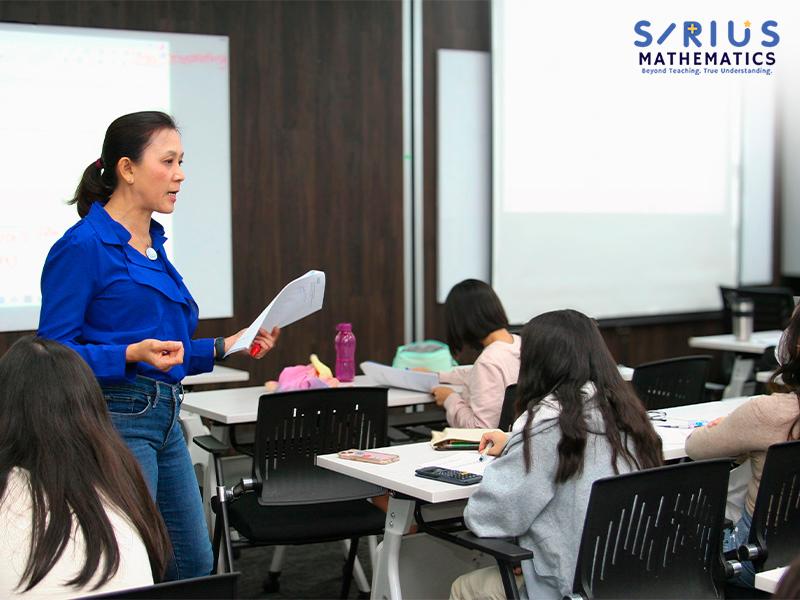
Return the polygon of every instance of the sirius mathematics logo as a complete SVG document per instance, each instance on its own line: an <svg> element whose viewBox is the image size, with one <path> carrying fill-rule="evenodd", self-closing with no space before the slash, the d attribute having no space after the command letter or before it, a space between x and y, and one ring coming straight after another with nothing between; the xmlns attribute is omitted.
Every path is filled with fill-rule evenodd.
<svg viewBox="0 0 800 600"><path fill-rule="evenodd" d="M638 63L644 74L690 74L699 75L736 74L752 74L771 75L776 61L774 48L780 43L777 20L768 20L756 24L749 20L720 22L712 20L706 22L696 21L671 22L664 24L653 23L647 20L641 20L634 24L634 46L643 49L638 52Z"/></svg>

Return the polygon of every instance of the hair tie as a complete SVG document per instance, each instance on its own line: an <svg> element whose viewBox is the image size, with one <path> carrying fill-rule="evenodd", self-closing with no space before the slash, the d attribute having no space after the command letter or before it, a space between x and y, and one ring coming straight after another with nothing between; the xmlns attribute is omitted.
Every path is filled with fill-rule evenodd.
<svg viewBox="0 0 800 600"><path fill-rule="evenodd" d="M104 167L103 161L102 158L98 158L95 162L95 166L99 169L103 169Z"/></svg>

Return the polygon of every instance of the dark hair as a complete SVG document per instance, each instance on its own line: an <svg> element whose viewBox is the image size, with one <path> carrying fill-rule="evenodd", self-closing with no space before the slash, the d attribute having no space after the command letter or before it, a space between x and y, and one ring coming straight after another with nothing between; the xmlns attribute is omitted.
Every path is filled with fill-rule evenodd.
<svg viewBox="0 0 800 600"><path fill-rule="evenodd" d="M594 400L603 417L606 437L612 448L611 464L618 474L617 461L620 455L633 467L639 469L659 466L662 461L661 441L649 420L643 405L631 387L624 382L596 324L582 313L572 310L560 310L539 315L527 323L522 332L521 360L517 394L517 414L529 413L523 436L526 471L531 467L530 428L536 407L551 393L561 405L558 421L562 434L558 447L559 459L555 481L561 484L582 471L587 437L590 432L584 411L585 400L580 389L589 381L597 388ZM632 439L635 452L628 450L627 437Z"/></svg>
<svg viewBox="0 0 800 600"><path fill-rule="evenodd" d="M769 387L771 391L786 388L795 395L798 401L798 409L800 413L800 351L798 347L800 343L800 305L798 305L793 313L788 326L781 338L780 347L781 363L770 378ZM800 415L796 418L789 430L787 440L798 439L792 436L795 431L800 439ZM782 379L782 385L777 382L778 378Z"/></svg>
<svg viewBox="0 0 800 600"><path fill-rule="evenodd" d="M780 580L772 598L783 600L800 600L800 556L798 556L791 564Z"/></svg>
<svg viewBox="0 0 800 600"><path fill-rule="evenodd" d="M57 342L27 335L17 341L0 360L0 499L5 496L10 474L15 467L27 471L32 507L31 543L27 563L18 585L25 592L32 589L48 574L67 548L76 520L86 542L86 557L80 572L65 584L79 588L87 585L99 570L100 577L94 589L107 582L119 569L120 553L113 527L104 508L104 503L113 506L128 519L141 536L149 555L153 577L157 582L162 578L170 548L166 530L136 460L113 427L103 395L92 371L75 351Z"/></svg>
<svg viewBox="0 0 800 600"><path fill-rule="evenodd" d="M76 190L74 198L68 204L76 204L80 218L87 216L92 203L96 201L106 202L118 185L116 166L121 158L126 157L135 163L139 162L144 151L150 143L153 135L164 129L178 130L172 117L162 112L154 111L144 111L124 115L114 120L106 131L100 158L92 162L85 170Z"/></svg>
<svg viewBox="0 0 800 600"><path fill-rule="evenodd" d="M459 353L465 345L482 351L481 340L494 331L508 327L508 319L502 304L490 285L475 279L467 279L455 285L449 292L445 301L446 338L451 351L455 354Z"/></svg>

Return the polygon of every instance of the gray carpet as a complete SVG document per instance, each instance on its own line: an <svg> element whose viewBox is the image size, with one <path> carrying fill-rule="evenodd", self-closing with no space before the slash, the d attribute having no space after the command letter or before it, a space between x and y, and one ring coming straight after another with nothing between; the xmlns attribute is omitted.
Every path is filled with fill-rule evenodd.
<svg viewBox="0 0 800 600"><path fill-rule="evenodd" d="M344 553L341 542L287 547L283 570L279 580L281 589L276 593L265 593L262 588L263 581L266 577L272 555L272 548L243 548L233 567L242 573L239 584L239 598L252 598L287 599L291 598L318 599L338 598L340 593L344 563ZM359 544L358 557L369 581L372 575L367 540L363 539ZM358 590L354 580L350 589L349 598L358 598Z"/></svg>

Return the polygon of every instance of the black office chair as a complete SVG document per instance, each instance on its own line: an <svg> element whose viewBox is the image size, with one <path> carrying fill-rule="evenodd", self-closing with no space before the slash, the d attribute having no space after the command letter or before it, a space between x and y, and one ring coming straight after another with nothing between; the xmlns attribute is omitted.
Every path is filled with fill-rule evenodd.
<svg viewBox="0 0 800 600"><path fill-rule="evenodd" d="M505 432L510 431L515 419L516 409L516 397L517 384L512 384L507 387L505 391L503 404L499 421L498 428Z"/></svg>
<svg viewBox="0 0 800 600"><path fill-rule="evenodd" d="M734 288L719 286L720 292L723 304L723 325L724 331L730 332L732 327L731 314L731 304L734 300L746 298L752 300L754 305L753 324L753 331L782 330L787 327L795 306L792 289L783 287L744 287Z"/></svg>
<svg viewBox="0 0 800 600"><path fill-rule="evenodd" d="M758 572L788 565L797 555L800 548L800 441L791 441L769 446L756 499L751 527L747 544L739 547L739 560L750 560Z"/></svg>
<svg viewBox="0 0 800 600"><path fill-rule="evenodd" d="M634 368L632 379L632 384L647 410L701 403L705 400L705 385L711 357L707 355L698 355L657 361L640 365Z"/></svg>
<svg viewBox="0 0 800 600"><path fill-rule="evenodd" d="M93 600L129 599L152 600L190 599L205 600L225 600L238 598L238 581L241 573L236 572L168 582L147 586L94 595L89 597Z"/></svg>
<svg viewBox="0 0 800 600"><path fill-rule="evenodd" d="M656 468L598 480L593 484L582 535L571 599L656 599L720 598L724 573L721 551L721 534L726 501L730 461L726 459L694 462Z"/></svg>
<svg viewBox="0 0 800 600"><path fill-rule="evenodd" d="M214 537L215 565L221 549L228 569L233 570L233 547L306 544L350 539L350 549L345 568L341 594L343 598L348 596L359 537L382 534L386 515L365 499L385 493L385 489L315 466L315 456L352 448L362 449L385 446L387 442L387 390L383 388L338 388L269 394L260 397L256 429L252 480L245 480L212 499L212 508L217 515ZM213 454L218 483L224 481L221 459L228 448L209 436L195 438L196 443ZM245 538L235 543L231 541L230 526ZM278 574L271 573L269 583L274 590Z"/></svg>

